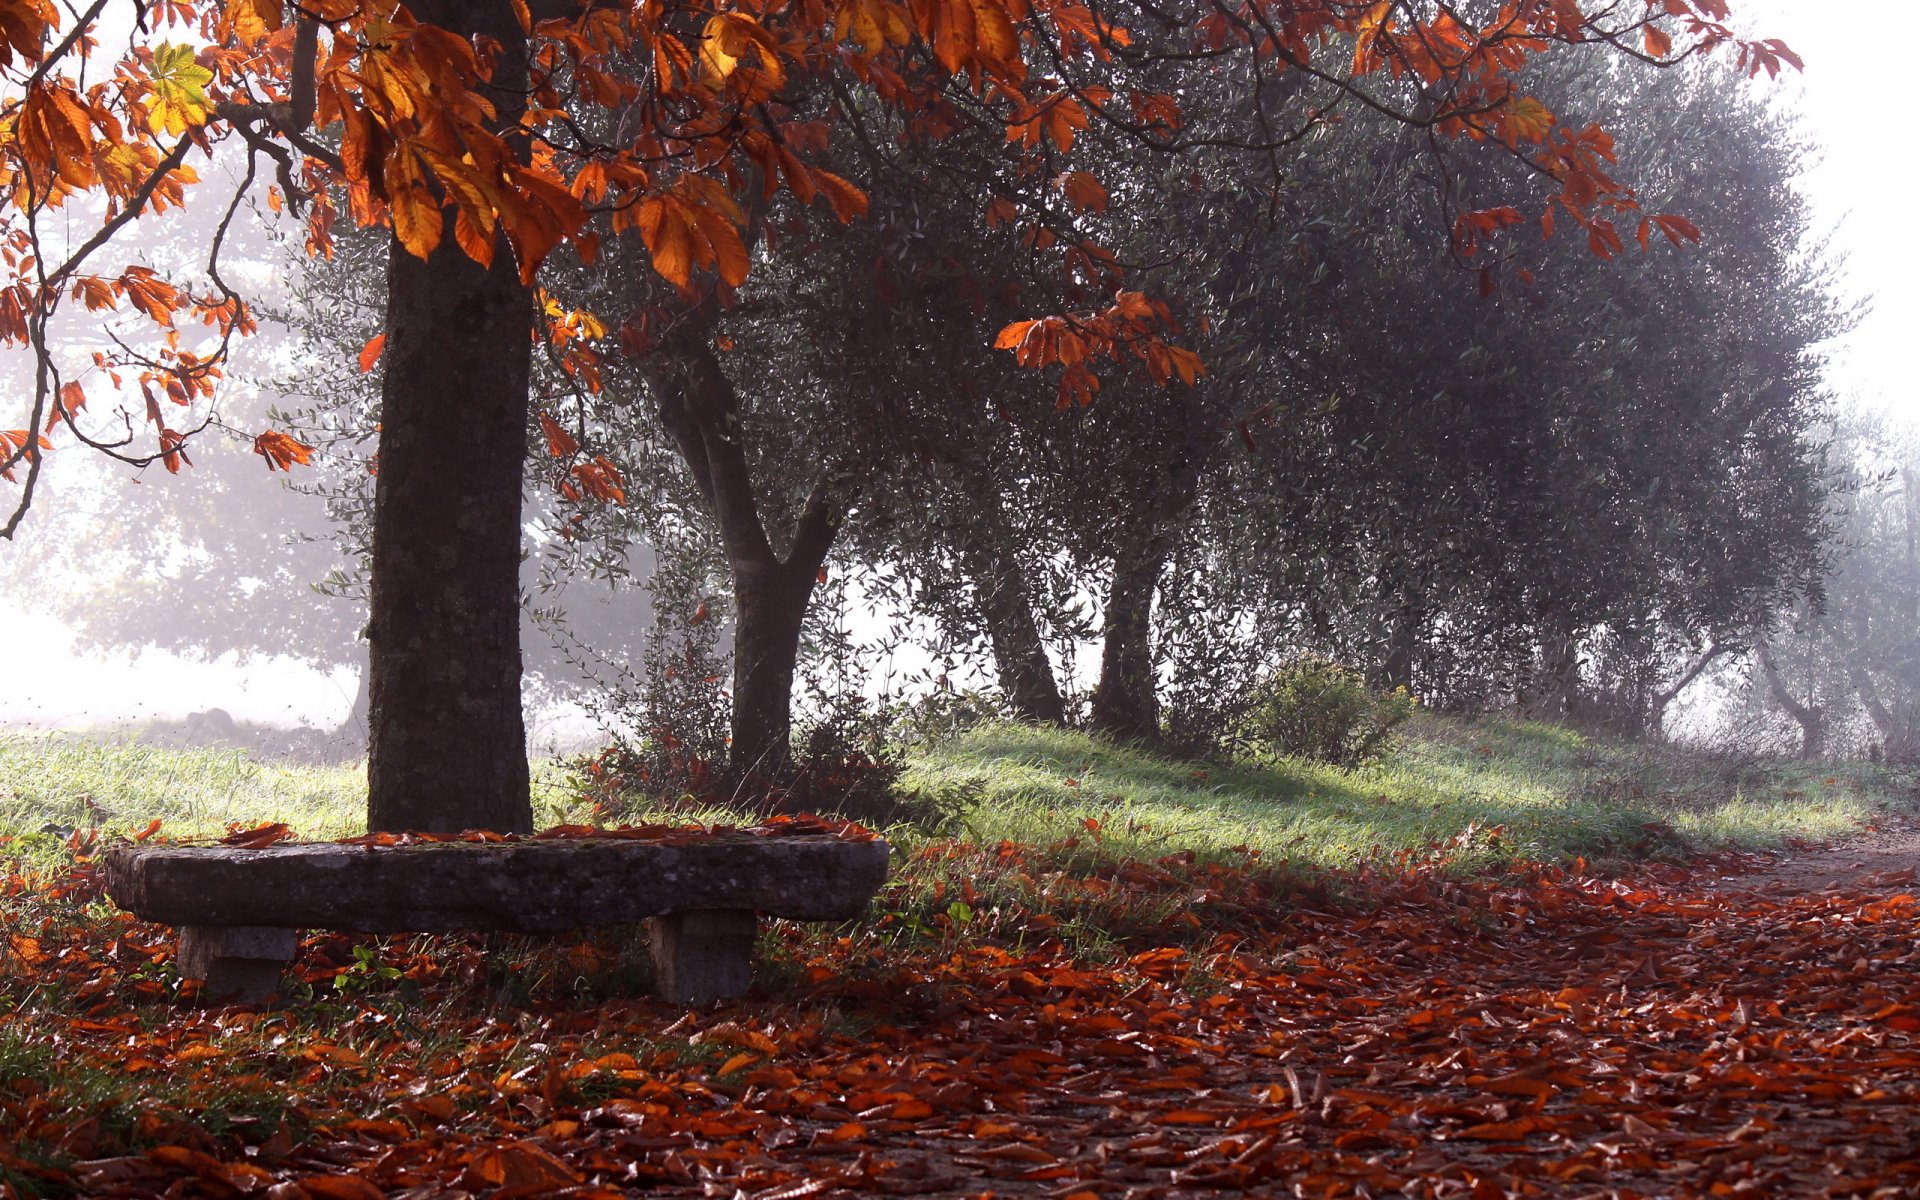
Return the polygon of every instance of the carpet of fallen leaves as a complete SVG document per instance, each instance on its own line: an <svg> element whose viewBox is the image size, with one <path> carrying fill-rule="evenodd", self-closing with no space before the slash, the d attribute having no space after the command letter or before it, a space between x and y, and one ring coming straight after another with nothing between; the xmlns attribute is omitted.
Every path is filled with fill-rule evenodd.
<svg viewBox="0 0 1920 1200"><path fill-rule="evenodd" d="M1907 871L1838 891L1769 896L1741 888L1745 859L1726 857L1612 877L1539 865L1463 880L1432 860L1370 868L1329 899L1275 897L1258 869L1146 863L1079 882L1089 888L1190 889L1195 907L1238 907L1225 932L1182 945L1138 939L1070 953L1040 913L1002 915L992 942L946 926L902 937L886 918L828 933L775 924L771 990L739 1003L689 1014L639 996L536 996L520 1009L471 998L490 946L477 939L308 939L293 1000L277 1010L196 1009L173 1002L168 931L74 903L92 886L83 866L61 882L17 874L0 884L10 921L0 956L0 1194L193 1197L707 1196L789 1200L815 1195L1106 1198L1211 1195L1473 1197L1920 1196L1920 908ZM590 941L540 950L561 960L605 952ZM119 1086L67 1087L90 1072Z"/></svg>

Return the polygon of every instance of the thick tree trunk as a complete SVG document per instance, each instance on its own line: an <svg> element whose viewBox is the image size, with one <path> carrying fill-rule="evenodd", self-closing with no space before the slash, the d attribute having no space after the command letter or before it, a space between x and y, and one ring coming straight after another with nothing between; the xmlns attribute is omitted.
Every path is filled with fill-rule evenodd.
<svg viewBox="0 0 1920 1200"><path fill-rule="evenodd" d="M479 267L457 247L449 217L439 248L424 262L394 242L390 247L387 337L372 550L370 652L369 827L374 830L456 831L472 827L523 833L532 827L522 705L518 582L522 467L526 441L533 301L503 238L491 268ZM414 14L465 36L484 35L499 45L492 94L502 129L518 125L527 77L525 38L510 4L415 0Z"/></svg>
<svg viewBox="0 0 1920 1200"><path fill-rule="evenodd" d="M1116 552L1110 589L1103 615L1103 645L1101 675L1092 698L1089 723L1093 730L1121 739L1151 741L1159 736L1158 709L1151 637L1151 614L1160 576L1171 553L1173 536L1164 526L1140 542L1123 546Z"/></svg>
<svg viewBox="0 0 1920 1200"><path fill-rule="evenodd" d="M643 365L658 413L716 522L728 560L736 605L730 767L736 774L779 775L791 762L791 697L803 621L813 588L837 532L838 510L826 480L817 483L802 509L782 558L769 538L753 489L748 459L735 439L740 400L720 365L711 341L712 305L710 301Z"/></svg>
<svg viewBox="0 0 1920 1200"><path fill-rule="evenodd" d="M733 582L736 608L730 758L735 773L779 774L791 761L791 701L801 635L813 580L797 581L784 568L767 571L761 563L735 567Z"/></svg>
<svg viewBox="0 0 1920 1200"><path fill-rule="evenodd" d="M1846 634L1838 624L1828 626L1828 632L1847 664L1848 679L1863 709L1868 715L1881 739L1881 749L1886 759L1895 762L1912 762L1916 755L1916 739L1913 731L1904 724L1885 703L1858 647L1867 641L1864 635L1857 641Z"/></svg>
<svg viewBox="0 0 1920 1200"><path fill-rule="evenodd" d="M1065 724L1065 706L1034 613L1024 571L998 527L988 530L970 524L959 534L963 540L962 560L974 583L981 619L987 630L1001 689L1009 706L1021 720L1036 723Z"/></svg>

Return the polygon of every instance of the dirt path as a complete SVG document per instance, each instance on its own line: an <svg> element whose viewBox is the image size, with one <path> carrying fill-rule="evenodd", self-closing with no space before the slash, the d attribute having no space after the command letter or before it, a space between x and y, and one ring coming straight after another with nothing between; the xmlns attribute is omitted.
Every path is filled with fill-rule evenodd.
<svg viewBox="0 0 1920 1200"><path fill-rule="evenodd" d="M1753 859L1751 864L1725 874L1717 881L1722 890L1755 892L1773 897L1844 891L1879 892L1889 895L1913 889L1920 872L1920 821L1910 816L1890 816L1856 837L1830 846L1792 848Z"/></svg>

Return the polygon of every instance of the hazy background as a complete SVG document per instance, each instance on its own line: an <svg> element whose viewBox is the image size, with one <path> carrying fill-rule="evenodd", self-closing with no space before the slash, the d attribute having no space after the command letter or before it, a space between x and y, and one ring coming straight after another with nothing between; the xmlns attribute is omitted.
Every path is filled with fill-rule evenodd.
<svg viewBox="0 0 1920 1200"><path fill-rule="evenodd" d="M1842 7L1811 0L1735 0L1744 23L1757 34L1785 39L1806 61L1805 75L1759 85L1802 114L1804 131L1821 149L1807 165L1801 183L1840 258L1848 295L1871 303L1857 330L1832 346L1830 380L1835 393L1910 423L1918 416L1905 358L1920 327L1920 255L1913 236L1909 180L1916 172L1901 156L1912 139L1907 127L1908 69L1903 31L1911 8L1888 0L1859 0ZM241 720L329 727L345 718L353 699L357 677L349 667L324 672L298 660L257 653L242 661L229 652L207 662L153 649L133 655L84 651L60 621L0 597L0 636L7 646L5 686L0 688L0 722L63 728L170 717L219 706ZM575 713L555 712L529 722L536 745L580 737L589 727ZM114 467L109 487L149 486L128 468ZM1711 197L1701 197L1693 206L1710 235ZM261 497L280 484L255 466ZM209 448L208 453L246 454L244 447ZM21 557L0 544L18 572ZM0 377L19 378L15 362Z"/></svg>

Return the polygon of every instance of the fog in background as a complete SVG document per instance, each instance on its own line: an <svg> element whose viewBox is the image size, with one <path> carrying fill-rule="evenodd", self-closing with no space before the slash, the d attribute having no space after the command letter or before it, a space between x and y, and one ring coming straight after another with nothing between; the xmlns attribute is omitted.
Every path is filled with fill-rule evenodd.
<svg viewBox="0 0 1920 1200"><path fill-rule="evenodd" d="M16 545L1 546L0 631L8 648L6 686L0 689L0 722L63 729L173 718L218 706L242 721L331 728L349 720L359 679L358 602L316 594L309 586L346 562L331 539L324 501L287 490L239 438L209 429L191 444L195 467L175 478L156 465L140 472L71 448L51 456L46 488ZM1833 346L1829 379L1836 394L1911 424L1917 414L1905 359L1920 318L1920 268L1908 211L1904 80L1901 12L1892 0L1863 0L1842 10L1811 0L1739 0L1752 31L1785 39L1807 61L1805 75L1765 86L1803 116L1806 132L1825 152L1808 165L1801 185L1832 235L1849 295L1872 303L1856 330ZM286 402L264 383L301 374L286 338L270 331L239 349L223 410L256 431L267 406ZM592 734L584 713L547 695L530 710L529 731L535 746L577 743ZM644 589L585 584L573 588L568 604L607 607L590 622L645 626ZM256 228L234 259L249 285L269 292L290 274ZM119 605L136 616L95 630L92 641L76 635L70 620L87 605ZM28 383L25 351L7 350L0 379L17 390ZM213 218L193 207L169 219L170 229L188 231ZM206 538L207 527L245 513L247 532ZM1682 200L1711 236L1711 196ZM548 652L539 630L528 631L529 660ZM1711 720L1711 706L1696 703L1687 728ZM171 247L155 243L150 252L165 261ZM300 657L276 653L276 647L301 647ZM217 164L204 190L219 189Z"/></svg>

